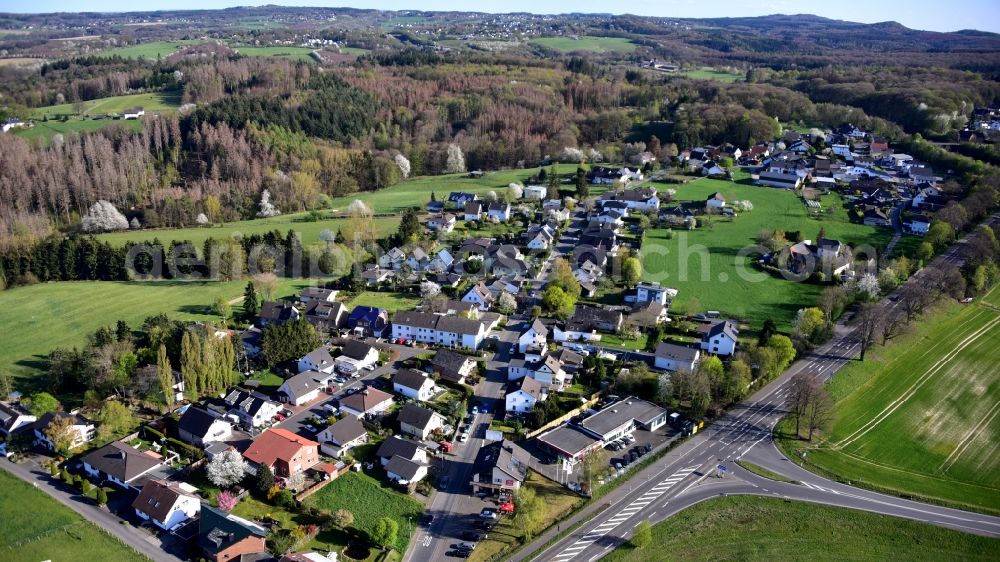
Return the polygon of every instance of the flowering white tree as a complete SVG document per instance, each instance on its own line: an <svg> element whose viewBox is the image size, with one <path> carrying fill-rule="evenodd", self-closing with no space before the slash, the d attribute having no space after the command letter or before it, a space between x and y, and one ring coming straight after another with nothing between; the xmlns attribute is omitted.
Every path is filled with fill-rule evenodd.
<svg viewBox="0 0 1000 562"><path fill-rule="evenodd" d="M269 190L265 189L262 192L259 207L259 211L256 216L259 218L267 218L276 216L281 214L280 210L273 205L270 200L271 196Z"/></svg>
<svg viewBox="0 0 1000 562"><path fill-rule="evenodd" d="M140 229L141 228L141 224L138 219L137 217L133 217L133 218L130 222L130 228L134 230L136 229Z"/></svg>
<svg viewBox="0 0 1000 562"><path fill-rule="evenodd" d="M595 149L593 148L589 148L587 160L592 163L596 163L603 162L604 158L603 154Z"/></svg>
<svg viewBox="0 0 1000 562"><path fill-rule="evenodd" d="M584 152L579 149L574 147L564 147L559 159L563 162L570 162L579 163L585 160Z"/></svg>
<svg viewBox="0 0 1000 562"><path fill-rule="evenodd" d="M866 273L860 277L857 283L857 291L865 298L869 300L875 300L880 294L881 289L878 278L874 274Z"/></svg>
<svg viewBox="0 0 1000 562"><path fill-rule="evenodd" d="M348 207L348 214L356 214L364 216L368 216L372 215L372 211L363 201L359 199L355 199Z"/></svg>
<svg viewBox="0 0 1000 562"><path fill-rule="evenodd" d="M410 176L411 170L411 164L409 160L401 153L397 153L394 158L395 163L399 168L402 175L404 179Z"/></svg>
<svg viewBox="0 0 1000 562"><path fill-rule="evenodd" d="M129 228L129 223L126 217L116 209L114 205L108 201L104 200L99 200L90 207L87 213L82 219L82 228L84 232L98 232L116 230L125 230Z"/></svg>
<svg viewBox="0 0 1000 562"><path fill-rule="evenodd" d="M243 480L245 474L242 455L234 450L227 450L214 458L206 465L206 474L208 478L212 483L221 488L229 488Z"/></svg>
<svg viewBox="0 0 1000 562"><path fill-rule="evenodd" d="M462 149L456 144L450 144L447 149L446 172L449 173L461 173L466 171L466 165Z"/></svg>
<svg viewBox="0 0 1000 562"><path fill-rule="evenodd" d="M485 196L488 201L495 201L499 198L496 192L491 190L491 191L487 192L486 196Z"/></svg>
<svg viewBox="0 0 1000 562"><path fill-rule="evenodd" d="M735 210L743 212L748 212L753 210L753 205L751 201L747 200L738 200L734 201L732 205Z"/></svg>
<svg viewBox="0 0 1000 562"><path fill-rule="evenodd" d="M421 294L422 298L426 299L434 297L441 293L441 288L438 284L431 281L423 281L420 285Z"/></svg>
<svg viewBox="0 0 1000 562"><path fill-rule="evenodd" d="M523 187L520 183L513 182L508 185L507 192L508 200L513 201L522 198L523 194Z"/></svg>
<svg viewBox="0 0 1000 562"><path fill-rule="evenodd" d="M196 218L196 223L200 225L208 225L210 221L205 213L199 213Z"/></svg>
<svg viewBox="0 0 1000 562"><path fill-rule="evenodd" d="M676 189L672 188L669 188L665 190L664 189L663 193L668 201L673 201L676 196Z"/></svg>
<svg viewBox="0 0 1000 562"><path fill-rule="evenodd" d="M319 239L326 242L333 242L336 238L335 234L329 229L323 229L319 234Z"/></svg>
<svg viewBox="0 0 1000 562"><path fill-rule="evenodd" d="M515 297L506 291L502 291L497 300L496 310L502 313L511 313L516 309L517 303Z"/></svg>

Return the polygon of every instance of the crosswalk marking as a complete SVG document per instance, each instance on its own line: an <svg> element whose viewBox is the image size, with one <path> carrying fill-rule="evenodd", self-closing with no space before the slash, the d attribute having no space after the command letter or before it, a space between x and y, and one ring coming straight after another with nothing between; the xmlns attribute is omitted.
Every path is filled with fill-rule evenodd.
<svg viewBox="0 0 1000 562"><path fill-rule="evenodd" d="M609 532L620 525L657 499L678 483L697 470L698 466L692 466L680 470L674 473L628 505L616 513L610 518L583 535L580 539L570 545L552 558L553 561L566 562L576 556Z"/></svg>

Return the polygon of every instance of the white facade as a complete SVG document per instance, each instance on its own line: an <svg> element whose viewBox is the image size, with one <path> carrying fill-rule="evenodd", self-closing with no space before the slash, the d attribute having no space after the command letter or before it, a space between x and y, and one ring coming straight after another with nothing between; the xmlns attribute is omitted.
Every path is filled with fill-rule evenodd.
<svg viewBox="0 0 1000 562"><path fill-rule="evenodd" d="M393 388L394 392L411 399L419 401L428 401L435 393L436 387L432 379L427 376L419 388L415 389L398 383L393 382Z"/></svg>
<svg viewBox="0 0 1000 562"><path fill-rule="evenodd" d="M506 411L522 413L531 411L538 399L530 394L521 390L506 394L505 403Z"/></svg>
<svg viewBox="0 0 1000 562"><path fill-rule="evenodd" d="M136 515L145 520L150 521L158 527L164 530L169 530L199 514L201 504L199 498L181 493L177 498L167 515L164 521L153 519L138 508L135 508Z"/></svg>
<svg viewBox="0 0 1000 562"><path fill-rule="evenodd" d="M540 200L544 199L547 193L547 187L538 185L529 185L524 187L523 194L523 199L529 199Z"/></svg>
<svg viewBox="0 0 1000 562"><path fill-rule="evenodd" d="M722 355L726 356L731 355L735 352L737 342L724 333L719 333L701 343L701 349L716 355Z"/></svg>

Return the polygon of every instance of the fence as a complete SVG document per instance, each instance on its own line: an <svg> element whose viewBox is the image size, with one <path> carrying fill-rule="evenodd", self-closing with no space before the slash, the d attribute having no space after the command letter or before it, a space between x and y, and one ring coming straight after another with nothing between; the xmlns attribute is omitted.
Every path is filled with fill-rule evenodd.
<svg viewBox="0 0 1000 562"><path fill-rule="evenodd" d="M347 463L342 466L336 467L335 466L333 472L326 472L329 476L329 478L322 480L305 490L296 495L295 498L298 502L301 502L308 497L320 490L328 484L332 482L345 473L349 471L353 463Z"/></svg>
<svg viewBox="0 0 1000 562"><path fill-rule="evenodd" d="M553 420L541 427L526 434L524 438L530 439L550 429L558 426L570 419L581 413L595 404L601 396L601 391L591 394L590 398L579 407L574 409L560 417Z"/></svg>

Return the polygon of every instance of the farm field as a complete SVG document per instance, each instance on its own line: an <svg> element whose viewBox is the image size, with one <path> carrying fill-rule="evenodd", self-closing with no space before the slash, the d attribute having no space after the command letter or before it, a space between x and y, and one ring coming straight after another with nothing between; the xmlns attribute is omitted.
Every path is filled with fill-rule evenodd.
<svg viewBox="0 0 1000 562"><path fill-rule="evenodd" d="M675 73L675 75L683 76L690 79L701 80L716 80L724 82L733 82L744 79L744 75L740 73L729 72L712 68L705 67L695 70L686 70Z"/></svg>
<svg viewBox="0 0 1000 562"><path fill-rule="evenodd" d="M142 561L147 559L118 541L68 508L61 505L45 493L5 471L0 469L0 520L4 521L0 528L0 555L6 556L8 560L52 560L90 562L98 551L102 560L109 562L120 562Z"/></svg>
<svg viewBox="0 0 1000 562"><path fill-rule="evenodd" d="M108 57L116 55L125 58L137 58L156 59L159 57L166 57L187 46L202 43L200 40L177 40L173 41L160 41L122 47L111 49L97 53L97 56Z"/></svg>
<svg viewBox="0 0 1000 562"><path fill-rule="evenodd" d="M395 312L399 310L412 310L420 301L419 295L408 295L400 293L376 292L365 291L358 294L345 304L349 311L356 306L366 306L382 308L391 312Z"/></svg>
<svg viewBox="0 0 1000 562"><path fill-rule="evenodd" d="M823 206L831 211L818 218L808 217L804 203L790 191L705 178L682 185L659 186L677 189L676 200L704 202L712 193L721 192L729 202L744 199L753 202L753 211L742 213L732 221L714 216L712 225L692 231L672 230L673 239L667 239L667 229L650 229L646 231L641 252L645 281L656 281L679 290L676 305L697 301L700 310L717 310L740 319L753 319L757 325L770 317L781 327L789 327L799 307L812 306L823 289L822 285L793 282L771 276L750 266L750 258L736 255L742 248L756 244L756 235L764 228L783 228L786 232L799 230L805 238L814 240L822 227L826 230L826 236L851 244L868 243L879 249L889 242L892 231L848 222L839 195L824 197ZM759 281L745 280L739 273ZM707 251L707 260L700 257Z"/></svg>
<svg viewBox="0 0 1000 562"><path fill-rule="evenodd" d="M397 491L390 489L374 478L366 474L357 472L348 472L305 500L306 505L334 512L338 509L346 509L354 514L354 527L364 532L373 531L379 519L385 516L394 519L399 525L399 531L395 547L398 552L404 552L414 529L423 510L423 506L415 500Z"/></svg>
<svg viewBox="0 0 1000 562"><path fill-rule="evenodd" d="M147 317L164 312L173 318L210 321L218 318L208 310L219 295L234 299L241 296L247 281L217 282L189 282L164 280L144 282L101 282L97 281L55 282L15 288L0 292L0 325L16 331L17 337L0 337L0 368L23 380L43 369L41 361L55 347L83 346L87 336L98 328L121 319L136 327ZM283 280L275 297L293 294L308 284L307 280Z"/></svg>
<svg viewBox="0 0 1000 562"><path fill-rule="evenodd" d="M253 57L278 57L304 61L309 62L315 60L309 55L314 49L306 47L282 46L233 46L232 48L236 50L241 54Z"/></svg>
<svg viewBox="0 0 1000 562"><path fill-rule="evenodd" d="M731 496L706 501L689 508L652 528L653 543L641 550L625 545L608 553L602 560L610 562L659 562L664 560L703 561L726 560L755 561L790 560L832 561L851 560L991 560L1000 546L1000 541L892 517L802 502L789 502L767 497Z"/></svg>
<svg viewBox="0 0 1000 562"><path fill-rule="evenodd" d="M14 134L22 138L29 139L37 138L48 139L56 134L81 133L93 131L110 126L120 126L137 131L141 130L142 123L138 120L111 120L105 119L99 120L73 117L64 122L56 120L42 121L35 121L33 127L18 129Z"/></svg>
<svg viewBox="0 0 1000 562"><path fill-rule="evenodd" d="M109 97L86 101L83 114L87 115L111 113L121 113L125 110L137 106L142 106L147 112L174 111L179 107L181 100L180 91L167 91L139 94L135 94ZM61 115L78 115L77 111L72 103L41 107L34 110L34 114L39 118L46 115L50 117Z"/></svg>
<svg viewBox="0 0 1000 562"><path fill-rule="evenodd" d="M543 37L532 39L530 43L566 53L576 51L587 51L597 53L629 53L634 51L638 46L628 39L615 37L602 37L584 36L577 39L566 37Z"/></svg>
<svg viewBox="0 0 1000 562"><path fill-rule="evenodd" d="M969 305L947 303L920 321L913 332L875 351L864 363L856 362L842 369L828 386L837 404L837 418L829 434L813 445L791 439L789 431L780 432L780 444L793 459L800 449L808 450L806 467L871 488L992 513L1000 513L1000 373L996 366L996 350L1000 342L1000 290L995 289L987 296Z"/></svg>

